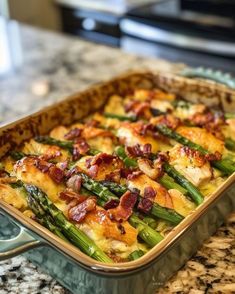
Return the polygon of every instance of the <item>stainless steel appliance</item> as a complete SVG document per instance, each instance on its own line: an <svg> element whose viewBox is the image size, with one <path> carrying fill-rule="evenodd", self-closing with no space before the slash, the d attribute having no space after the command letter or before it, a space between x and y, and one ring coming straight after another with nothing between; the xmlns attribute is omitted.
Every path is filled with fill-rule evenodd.
<svg viewBox="0 0 235 294"><path fill-rule="evenodd" d="M199 65L207 66L233 72L235 72L235 1L205 0L166 0L160 2L143 6L129 11L121 21L120 26L122 33L121 46L124 50L144 55L150 55L165 58L174 61L185 62L192 66Z"/></svg>

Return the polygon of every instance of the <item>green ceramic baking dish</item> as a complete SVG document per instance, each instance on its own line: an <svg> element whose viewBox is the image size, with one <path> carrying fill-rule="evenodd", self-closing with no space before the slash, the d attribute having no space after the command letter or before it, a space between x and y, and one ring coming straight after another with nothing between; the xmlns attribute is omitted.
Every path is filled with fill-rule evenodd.
<svg viewBox="0 0 235 294"><path fill-rule="evenodd" d="M11 206L0 200L0 211L19 227L17 236L6 240L0 240L0 261L22 253L29 259L46 271L74 293L85 294L91 293L110 294L132 293L139 294L144 292L152 294L195 253L198 248L223 222L228 214L235 209L235 199L233 195L235 191L235 174L232 174L222 186L191 214L169 233L166 238L142 257L135 261L116 264L104 264L91 259L72 245L68 244L34 221L28 218ZM13 123L3 126L0 130L0 157L10 150L24 141L36 135L48 133L54 127L59 124L67 125L102 107L110 96L114 94L122 95L134 88L152 88L157 87L177 94L187 100L202 102L213 107L219 107L230 111L235 111L235 91L230 90L224 86L202 80L194 80L167 73L136 72L123 75L104 83L99 84L85 91L69 97L63 101Z"/></svg>

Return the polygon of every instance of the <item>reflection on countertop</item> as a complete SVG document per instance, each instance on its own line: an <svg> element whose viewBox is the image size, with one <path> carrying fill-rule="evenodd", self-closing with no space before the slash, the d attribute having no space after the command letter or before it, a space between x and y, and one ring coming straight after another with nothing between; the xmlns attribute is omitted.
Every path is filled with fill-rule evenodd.
<svg viewBox="0 0 235 294"><path fill-rule="evenodd" d="M150 60L123 53L119 50L93 44L76 39L27 27L21 26L22 41L24 56L24 66L0 80L0 121L11 120L59 100L72 93L85 88L91 84L103 80L127 70L148 68L155 70L177 71L183 66L179 64L172 64L162 60ZM235 231L235 215L231 215L227 224L220 228L215 235L208 240L197 253L158 293L218 293L232 293L235 289L235 259L234 255L235 247L234 241ZM21 256L0 263L0 293L5 294L9 293L13 294L21 292L25 294L48 293L69 293L47 274L43 273L23 257ZM4 221L0 220L0 233L4 225Z"/></svg>

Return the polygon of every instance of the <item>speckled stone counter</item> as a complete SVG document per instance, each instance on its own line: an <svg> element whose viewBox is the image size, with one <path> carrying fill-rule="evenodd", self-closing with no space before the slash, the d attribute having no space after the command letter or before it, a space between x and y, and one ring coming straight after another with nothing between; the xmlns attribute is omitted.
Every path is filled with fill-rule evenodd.
<svg viewBox="0 0 235 294"><path fill-rule="evenodd" d="M23 26L21 30L24 59L24 66L0 80L0 121L14 120L19 117L56 101L78 90L84 89L91 84L110 77L127 70L149 68L155 70L177 71L183 65L177 64L171 64L165 61L156 59L152 60L125 54L118 50L51 33ZM207 241L197 253L163 288L159 289L157 293L235 293L235 214L232 214L224 226L219 229L216 234ZM0 263L0 294L13 293L29 294L44 293L70 293L60 285L56 281L29 262L24 257L20 256Z"/></svg>

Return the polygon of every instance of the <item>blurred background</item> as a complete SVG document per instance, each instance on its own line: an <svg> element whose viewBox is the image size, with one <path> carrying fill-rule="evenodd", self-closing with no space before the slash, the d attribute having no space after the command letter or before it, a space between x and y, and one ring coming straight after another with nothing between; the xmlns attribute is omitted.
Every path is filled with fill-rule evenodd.
<svg viewBox="0 0 235 294"><path fill-rule="evenodd" d="M125 51L145 56L165 58L172 61L181 61L193 66L198 64L198 59L202 65L217 68L235 73L235 68L231 64L235 58L235 0L229 0L104 0L0 0L1 14L7 18L12 19L31 25L51 30L64 32L90 41L104 44L115 47L119 47ZM18 49L17 58L13 55L13 59L20 59L20 49L17 43L17 27L6 28L1 20L1 44L4 40L4 30ZM0 45L2 60L3 54L7 50Z"/></svg>

